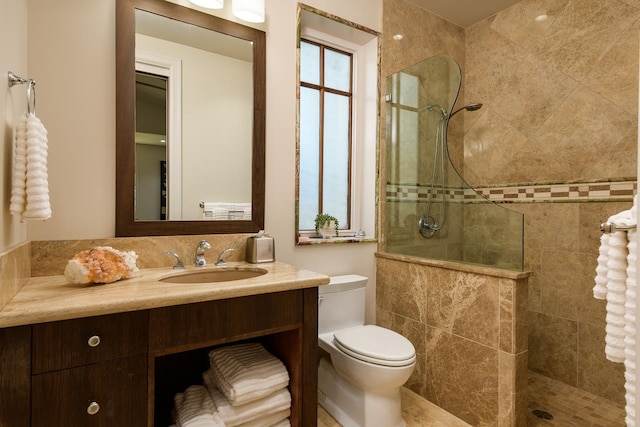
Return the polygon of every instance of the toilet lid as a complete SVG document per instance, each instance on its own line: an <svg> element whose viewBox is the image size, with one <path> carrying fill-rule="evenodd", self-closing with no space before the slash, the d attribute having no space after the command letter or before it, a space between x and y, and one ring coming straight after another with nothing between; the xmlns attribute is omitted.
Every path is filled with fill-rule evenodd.
<svg viewBox="0 0 640 427"><path fill-rule="evenodd" d="M365 325L334 332L334 341L337 347L346 353L358 359L368 362L386 366L405 366L415 362L415 348L407 338L393 331L374 325Z"/></svg>

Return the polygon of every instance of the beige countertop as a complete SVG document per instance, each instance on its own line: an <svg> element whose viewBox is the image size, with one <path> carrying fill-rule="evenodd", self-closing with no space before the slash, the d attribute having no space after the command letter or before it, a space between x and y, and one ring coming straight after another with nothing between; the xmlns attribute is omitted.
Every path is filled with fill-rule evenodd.
<svg viewBox="0 0 640 427"><path fill-rule="evenodd" d="M188 267L184 270L173 270L169 268L157 268L141 269L134 277L109 284L71 284L63 275L55 276L32 277L8 303L0 312L0 327L7 327L109 314L215 300L315 287L328 284L329 276L302 269L280 262L257 264L250 264L243 262L229 262L227 269L239 268L262 269L267 270L266 274L257 277L223 282L183 284L161 282L160 279L171 275L217 269L215 266L202 268Z"/></svg>

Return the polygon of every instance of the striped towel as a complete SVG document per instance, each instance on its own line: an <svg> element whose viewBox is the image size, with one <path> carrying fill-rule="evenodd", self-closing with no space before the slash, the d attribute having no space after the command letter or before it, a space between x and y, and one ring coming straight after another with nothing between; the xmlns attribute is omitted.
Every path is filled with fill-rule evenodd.
<svg viewBox="0 0 640 427"><path fill-rule="evenodd" d="M227 427L233 427L257 420L273 414L289 411L291 406L291 396L287 388L281 389L265 397L245 404L233 406L220 390L215 387L210 369L203 374L203 380L208 389L220 417L224 422ZM272 420L268 423L258 424L268 427L290 415L285 416Z"/></svg>
<svg viewBox="0 0 640 427"><path fill-rule="evenodd" d="M174 402L176 411L176 424L180 427L226 427L216 412L216 409L207 389L201 385L194 385L189 387L182 393L177 393L174 398Z"/></svg>
<svg viewBox="0 0 640 427"><path fill-rule="evenodd" d="M291 413L289 409L277 412L270 415L264 416L252 421L243 424L239 427L290 427L289 417Z"/></svg>
<svg viewBox="0 0 640 427"><path fill-rule="evenodd" d="M272 355L259 343L246 343L215 349L209 352L211 377L217 388L222 392L232 405L239 405L251 402L267 396L274 392L287 387L290 379L286 368L280 360Z"/></svg>

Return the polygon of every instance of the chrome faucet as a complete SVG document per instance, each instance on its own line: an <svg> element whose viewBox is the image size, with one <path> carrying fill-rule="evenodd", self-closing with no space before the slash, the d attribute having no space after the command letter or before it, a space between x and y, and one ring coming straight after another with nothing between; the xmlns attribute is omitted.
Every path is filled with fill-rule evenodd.
<svg viewBox="0 0 640 427"><path fill-rule="evenodd" d="M229 253L235 250L236 249L230 248L228 248L221 252L218 257L216 262L216 266L225 266L227 265L224 259L225 256Z"/></svg>
<svg viewBox="0 0 640 427"><path fill-rule="evenodd" d="M176 261L176 263L173 267L173 269L185 269L185 267L180 258L178 254L172 251L167 251L164 253L172 256L175 257Z"/></svg>
<svg viewBox="0 0 640 427"><path fill-rule="evenodd" d="M198 267L205 267L206 265L206 260L204 254L204 253L206 249L211 249L211 247L210 243L205 240L201 240L198 244L197 249L196 247L195 262L195 266Z"/></svg>

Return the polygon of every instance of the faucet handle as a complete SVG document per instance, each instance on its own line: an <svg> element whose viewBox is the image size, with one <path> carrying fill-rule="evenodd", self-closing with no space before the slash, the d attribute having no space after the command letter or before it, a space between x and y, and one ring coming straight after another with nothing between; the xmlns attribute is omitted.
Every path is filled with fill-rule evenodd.
<svg viewBox="0 0 640 427"><path fill-rule="evenodd" d="M229 253L233 251L235 251L236 250L232 248L228 248L224 250L219 254L216 264L216 266L225 266L227 265L224 259L225 256Z"/></svg>
<svg viewBox="0 0 640 427"><path fill-rule="evenodd" d="M163 253L174 256L176 259L176 263L173 267L173 269L185 269L185 267L180 258L178 254L172 251L167 251Z"/></svg>

